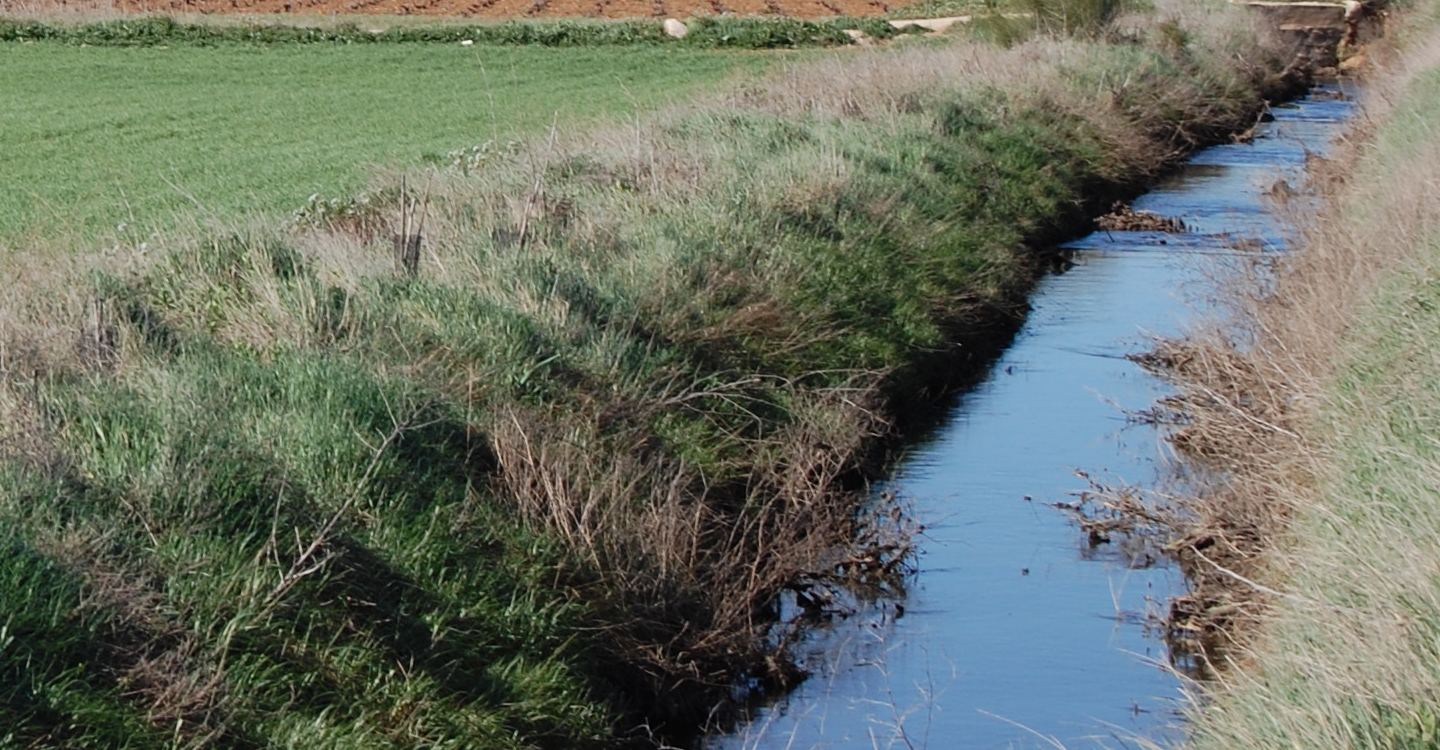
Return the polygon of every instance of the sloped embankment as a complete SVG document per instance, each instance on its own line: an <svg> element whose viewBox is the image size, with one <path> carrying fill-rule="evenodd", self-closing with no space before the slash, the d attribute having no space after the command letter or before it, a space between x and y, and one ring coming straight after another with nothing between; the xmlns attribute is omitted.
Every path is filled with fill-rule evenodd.
<svg viewBox="0 0 1440 750"><path fill-rule="evenodd" d="M1240 316L1171 350L1192 422L1184 431L1186 449L1204 464L1224 467L1227 480L1188 505L1196 521L1183 546L1205 582L1194 627L1212 628L1221 677L1193 712L1192 748L1432 747L1440 730L1434 703L1440 684L1435 636L1440 623L1436 564L1440 527L1435 428L1440 418L1437 275L1440 271L1440 217L1432 196L1440 145L1432 123L1440 112L1440 41L1431 9L1413 8L1402 23L1391 23L1396 49L1373 49L1365 118L1343 169L1321 165L1328 208L1306 222L1299 251L1278 262L1233 300Z"/></svg>
<svg viewBox="0 0 1440 750"><path fill-rule="evenodd" d="M1284 51L1256 40L1243 17L1186 3L1185 14L1116 20L1069 39L1037 38L1004 50L958 42L834 58L747 86L713 103L645 117L609 130L457 151L449 168L389 180L362 198L312 202L288 228L232 228L199 238L176 237L118 259L39 265L12 258L5 314L4 447L0 706L9 743L57 746L259 745L565 747L637 741L694 727L740 675L779 685L796 678L772 625L782 590L822 594L858 578L881 583L904 564L904 538L857 517L844 481L862 473L898 416L951 385L1015 324L1047 243L1190 149L1252 124L1264 101L1298 82Z"/></svg>

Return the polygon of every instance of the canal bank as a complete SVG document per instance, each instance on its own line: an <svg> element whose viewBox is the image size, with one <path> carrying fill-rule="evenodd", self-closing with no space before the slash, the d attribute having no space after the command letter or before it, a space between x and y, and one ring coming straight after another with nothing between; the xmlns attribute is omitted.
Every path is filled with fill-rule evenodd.
<svg viewBox="0 0 1440 750"><path fill-rule="evenodd" d="M902 499L926 528L918 539L917 569L898 611L891 602L819 631L810 653L811 681L757 713L734 736L712 742L710 748L935 747L1097 747L1135 737L1161 743L1175 740L1189 653L1172 654L1165 639L1167 602L1187 589L1183 574L1166 561L1162 544L1082 531L1073 522L1093 481L1160 490L1171 484L1175 467L1164 444L1169 429L1136 417L1173 392L1130 359L1148 349L1153 336L1174 336L1190 326L1195 304L1212 297L1244 258L1286 252L1287 230L1274 215L1276 184L1303 191L1307 164L1330 153L1334 141L1349 128L1356 90L1346 84L1325 84L1294 103L1277 106L1248 142L1206 149L1131 205L1140 214L1183 221L1183 231L1103 230L1064 245L1070 263L1038 283L1025 325L980 383L956 399L943 423L914 446L876 492Z"/></svg>
<svg viewBox="0 0 1440 750"><path fill-rule="evenodd" d="M1183 525L1178 546L1209 584L1194 610L1193 628L1211 630L1212 658L1222 675L1190 711L1191 748L1428 747L1437 738L1435 633L1440 629L1434 561L1440 541L1434 434L1439 409L1435 303L1440 223L1432 196L1440 144L1433 125L1440 102L1435 5L1412 7L1393 35L1394 47L1374 53L1364 120L1340 164L1327 166L1322 187L1330 210L1301 226L1300 249L1227 297L1232 316L1223 324L1199 327L1165 353L1181 395L1174 403L1186 415L1185 456L1202 467L1223 468L1223 478L1185 500L1194 525Z"/></svg>

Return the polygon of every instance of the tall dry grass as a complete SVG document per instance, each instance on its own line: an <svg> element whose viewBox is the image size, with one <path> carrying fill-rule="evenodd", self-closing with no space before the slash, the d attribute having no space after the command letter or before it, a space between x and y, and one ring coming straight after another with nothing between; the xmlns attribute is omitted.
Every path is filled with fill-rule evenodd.
<svg viewBox="0 0 1440 750"><path fill-rule="evenodd" d="M1416 9L1383 46L1367 52L1373 65L1364 90L1364 112L1343 155L1314 173L1328 207L1319 217L1300 217L1296 252L1255 264L1254 273L1225 299L1229 315L1183 340L1161 344L1156 360L1183 390L1172 405L1188 419L1176 437L1178 447L1212 477L1204 493L1183 504L1177 548L1196 586L1174 609L1178 631L1201 641L1216 670L1191 711L1191 747L1432 747L1437 736L1435 632L1440 632L1436 555L1440 548L1440 474L1433 441L1440 360L1435 347L1434 280L1440 272L1440 211L1433 199L1440 160L1440 132L1432 124L1440 99L1440 41L1430 9Z"/></svg>
<svg viewBox="0 0 1440 750"><path fill-rule="evenodd" d="M1219 477L1219 493L1186 505L1198 512L1177 546L1191 558L1196 582L1194 599L1178 603L1190 629L1203 630L1223 640L1245 629L1231 627L1236 616L1249 622L1268 592L1243 581L1266 579L1266 552L1283 536L1301 488L1312 484L1325 461L1307 430L1347 345L1347 331L1378 282L1413 254L1433 214L1417 184L1429 163L1409 159L1375 166L1366 161L1374 134L1417 74L1432 65L1436 49L1427 39L1407 47L1403 34L1369 50L1377 74L1367 79L1362 113L1331 161L1312 161L1309 187L1345 212L1317 217L1290 213L1282 205L1275 208L1301 233L1296 242L1303 250L1280 257L1253 257L1239 274L1227 277L1225 293L1217 300L1218 315L1180 339L1159 342L1150 363L1181 386L1183 393L1164 404L1184 415L1185 425L1172 437L1179 450ZM1254 601L1231 601L1236 590L1256 596ZM1219 610L1212 623L1205 614Z"/></svg>

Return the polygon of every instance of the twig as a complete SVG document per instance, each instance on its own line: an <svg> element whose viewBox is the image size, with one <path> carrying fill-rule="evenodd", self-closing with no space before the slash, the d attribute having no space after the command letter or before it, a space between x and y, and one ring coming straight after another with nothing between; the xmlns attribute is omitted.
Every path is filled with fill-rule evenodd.
<svg viewBox="0 0 1440 750"><path fill-rule="evenodd" d="M374 450L371 459L354 490L327 520L299 556L295 560L276 586L267 596L261 610L263 614L273 608L296 583L322 569L328 557L312 561L327 544L341 521L363 494L386 452L404 433L416 426L417 418L426 410L424 405L414 411L403 421L395 420L392 412L393 429ZM299 528L294 531L299 542Z"/></svg>
<svg viewBox="0 0 1440 750"><path fill-rule="evenodd" d="M1057 750L1066 750L1066 746L1057 739L1051 736L1045 735L1034 729L1014 720L1004 717L982 709L976 710L983 715L999 720L1022 730L1034 736Z"/></svg>
<svg viewBox="0 0 1440 750"><path fill-rule="evenodd" d="M1245 420L1269 430L1282 434L1293 439L1300 440L1300 436L1289 430L1251 415L1233 404L1208 387L1197 384L1195 387L1207 394L1218 403L1222 404Z"/></svg>
<svg viewBox="0 0 1440 750"><path fill-rule="evenodd" d="M536 164L532 155L531 166L533 178L531 189L526 199L522 214L521 225L519 230L518 249L523 252L528 242L531 211L543 199L543 174ZM553 153L557 137L558 112L552 119L547 146L547 153Z"/></svg>

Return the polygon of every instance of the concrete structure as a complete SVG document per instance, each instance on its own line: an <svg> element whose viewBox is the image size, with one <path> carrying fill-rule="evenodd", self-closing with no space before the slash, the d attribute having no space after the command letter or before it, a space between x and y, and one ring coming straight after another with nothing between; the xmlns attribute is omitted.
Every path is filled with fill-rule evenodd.
<svg viewBox="0 0 1440 750"><path fill-rule="evenodd" d="M1233 3L1246 6L1268 21L1273 28L1293 41L1299 52L1319 66L1334 66L1340 63L1342 46L1353 46L1378 36L1381 31L1383 0L1343 0L1339 2L1279 2L1259 0L1229 0Z"/></svg>

